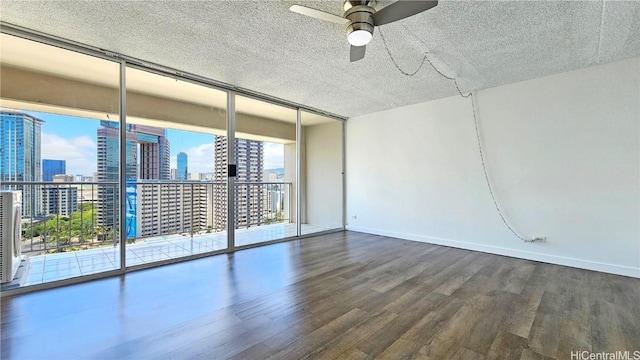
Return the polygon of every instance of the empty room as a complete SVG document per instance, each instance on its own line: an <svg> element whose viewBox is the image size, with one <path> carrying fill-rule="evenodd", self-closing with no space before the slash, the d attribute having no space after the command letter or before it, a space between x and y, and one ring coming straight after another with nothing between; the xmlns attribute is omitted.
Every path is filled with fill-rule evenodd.
<svg viewBox="0 0 640 360"><path fill-rule="evenodd" d="M640 359L640 1L428 1L424 0L50 1L3 0L0 4L0 355L1 359L548 359Z"/></svg>

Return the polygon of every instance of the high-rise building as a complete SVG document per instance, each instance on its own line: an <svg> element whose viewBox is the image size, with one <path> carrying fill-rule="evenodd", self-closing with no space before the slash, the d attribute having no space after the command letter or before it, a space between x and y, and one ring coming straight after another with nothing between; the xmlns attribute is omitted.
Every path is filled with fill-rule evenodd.
<svg viewBox="0 0 640 360"><path fill-rule="evenodd" d="M264 200L265 190L262 184L250 184L263 182L264 158L263 142L245 139L235 139L236 182L240 183L233 189L236 207L234 211L235 217L235 228L247 226L260 225L264 220ZM227 176L227 138L223 136L216 136L215 143L215 181L225 181ZM214 194L215 225L218 230L226 229L226 192L221 186Z"/></svg>
<svg viewBox="0 0 640 360"><path fill-rule="evenodd" d="M168 180L170 176L170 146L165 129L147 126L128 124L126 134L126 163L121 165L125 168L126 179L134 181L138 179L155 179ZM118 211L118 186L120 161L119 154L119 122L101 121L102 127L97 130L98 156L96 178L96 182L111 182L115 184L100 185L98 189L98 225L106 227L116 227L119 218ZM138 172L138 159L140 167Z"/></svg>
<svg viewBox="0 0 640 360"><path fill-rule="evenodd" d="M43 120L19 111L3 110L0 113L0 182L11 181L22 182L42 181L41 168L41 128ZM41 185L18 185L4 188L22 191L22 212L24 217L36 217L43 214Z"/></svg>
<svg viewBox="0 0 640 360"><path fill-rule="evenodd" d="M66 174L66 160L62 160L42 159L42 181L48 181L46 182L53 181L54 175Z"/></svg>
<svg viewBox="0 0 640 360"><path fill-rule="evenodd" d="M210 184L200 183L193 183L187 184L175 182L159 183L142 183L137 184L137 225L136 237L146 237L178 233L189 233L206 230L208 226L208 196Z"/></svg>
<svg viewBox="0 0 640 360"><path fill-rule="evenodd" d="M58 186L45 188L43 192L44 208L47 214L54 214L67 216L78 210L78 188L69 184L61 184ZM73 182L77 179L72 175L58 174L53 176L52 182L57 183L66 183Z"/></svg>
<svg viewBox="0 0 640 360"><path fill-rule="evenodd" d="M177 166L176 179L184 181L184 180L188 180L188 156L185 152L181 152L177 154Z"/></svg>
<svg viewBox="0 0 640 360"><path fill-rule="evenodd" d="M166 129L142 125L130 125L132 131L136 133L140 151L139 163L140 167L139 172L139 179L143 179L170 180L170 143L166 136Z"/></svg>
<svg viewBox="0 0 640 360"><path fill-rule="evenodd" d="M119 194L118 189L120 157L119 156L119 124L115 122L101 121L102 127L97 129L97 168L95 181L103 183L108 182L112 184L98 185L97 218L97 225L107 228L114 228L118 224ZM131 131L127 131L126 136L126 161L123 165L127 179L137 178L137 150L136 152L137 137L135 133Z"/></svg>
<svg viewBox="0 0 640 360"><path fill-rule="evenodd" d="M48 215L51 214L68 216L78 210L78 190L76 187L64 186L59 187L47 187L43 189L43 193L44 207Z"/></svg>

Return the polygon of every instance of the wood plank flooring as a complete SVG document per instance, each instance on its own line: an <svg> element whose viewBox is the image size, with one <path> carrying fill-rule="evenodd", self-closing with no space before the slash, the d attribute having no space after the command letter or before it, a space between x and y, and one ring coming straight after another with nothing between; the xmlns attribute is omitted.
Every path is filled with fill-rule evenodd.
<svg viewBox="0 0 640 360"><path fill-rule="evenodd" d="M263 247L135 272L126 275L3 299L1 314L1 359L144 359L148 358L263 359L343 358L348 359L571 359L571 351L609 352L623 350L640 350L640 279L631 278L440 246L352 232L343 232Z"/></svg>

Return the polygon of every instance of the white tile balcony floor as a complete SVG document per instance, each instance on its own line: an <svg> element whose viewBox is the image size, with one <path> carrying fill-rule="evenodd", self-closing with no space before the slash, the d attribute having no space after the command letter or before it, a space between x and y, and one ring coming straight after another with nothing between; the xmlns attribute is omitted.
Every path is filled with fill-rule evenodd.
<svg viewBox="0 0 640 360"><path fill-rule="evenodd" d="M112 270L120 269L120 251L119 247L107 247L71 252L49 254L29 257L25 264L26 268L20 280L20 286L25 286L43 283ZM127 244L126 253L127 266L131 266L187 256L202 253L225 249L227 245L226 232L205 234L198 234L191 237L178 234L141 239L131 244ZM296 224L292 223L251 227L247 229L237 229L235 235L236 247L296 236ZM302 234L307 234L330 230L325 227L314 225L302 224Z"/></svg>

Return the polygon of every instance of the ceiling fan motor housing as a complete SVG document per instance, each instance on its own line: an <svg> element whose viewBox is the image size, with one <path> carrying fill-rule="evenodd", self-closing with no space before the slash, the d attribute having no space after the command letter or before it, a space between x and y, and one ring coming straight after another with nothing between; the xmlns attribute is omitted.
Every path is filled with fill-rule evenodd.
<svg viewBox="0 0 640 360"><path fill-rule="evenodd" d="M343 3L343 7L345 12L351 8L355 6L362 5L368 6L374 8L377 4L377 0L344 0Z"/></svg>
<svg viewBox="0 0 640 360"><path fill-rule="evenodd" d="M358 30L363 30L373 34L374 28L374 23L372 15L376 12L372 5L375 5L375 1L365 1L347 0L345 3L345 8L344 17L350 20L346 29L348 34Z"/></svg>

